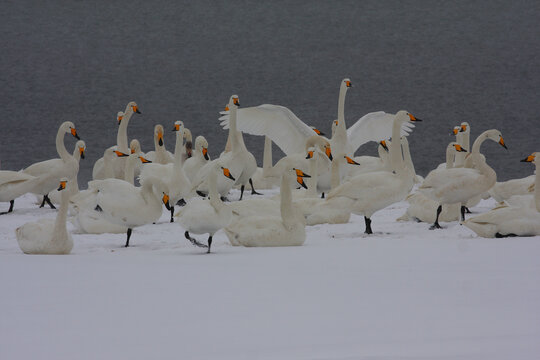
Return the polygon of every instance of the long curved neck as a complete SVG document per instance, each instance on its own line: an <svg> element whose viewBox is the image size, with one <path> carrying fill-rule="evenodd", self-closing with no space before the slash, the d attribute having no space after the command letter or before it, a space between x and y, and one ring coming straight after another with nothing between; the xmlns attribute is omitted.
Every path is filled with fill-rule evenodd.
<svg viewBox="0 0 540 360"><path fill-rule="evenodd" d="M122 119L119 126L117 134L117 146L119 151L126 153L129 149L127 131L128 124L130 119L133 114L133 110L130 105L126 109Z"/></svg>
<svg viewBox="0 0 540 360"><path fill-rule="evenodd" d="M416 176L415 168L412 159L410 152L409 144L406 136L402 136L401 140L403 155L404 161L404 165L409 168L412 173L413 176Z"/></svg>
<svg viewBox="0 0 540 360"><path fill-rule="evenodd" d="M397 172L402 171L404 167L403 164L403 158L401 146L400 135L401 126L403 121L396 116L393 123L392 132L392 140L389 151L390 153L391 169Z"/></svg>
<svg viewBox="0 0 540 360"><path fill-rule="evenodd" d="M139 161L138 158L138 154L131 154L125 163L124 174L124 180L132 185L134 185L134 181L135 173L136 162Z"/></svg>
<svg viewBox="0 0 540 360"><path fill-rule="evenodd" d="M263 176L268 176L268 175L267 171L271 169L273 165L272 154L272 141L269 137L265 136L264 148L263 157Z"/></svg>
<svg viewBox="0 0 540 360"><path fill-rule="evenodd" d="M452 145L448 145L446 151L446 169L449 169L454 167L454 163L455 151L453 146Z"/></svg>
<svg viewBox="0 0 540 360"><path fill-rule="evenodd" d="M58 131L56 138L56 146L57 152L60 157L64 162L68 160L71 156L66 149L64 143L64 137L66 133L61 127Z"/></svg>
<svg viewBox="0 0 540 360"><path fill-rule="evenodd" d="M317 161L319 155L315 152L317 151L316 149L313 156L309 161L309 175L312 177L307 179L308 181L308 185L307 194L316 198L317 194L318 170Z"/></svg>
<svg viewBox="0 0 540 360"><path fill-rule="evenodd" d="M230 105L229 108L229 128L228 145L230 145L230 151L234 152L238 150L239 148L239 137L237 133L237 107L234 105Z"/></svg>
<svg viewBox="0 0 540 360"><path fill-rule="evenodd" d="M473 144L471 152L471 154L474 153L478 153L480 152L480 148L484 141L488 138L487 136L487 132L483 132L483 133L479 135Z"/></svg>
<svg viewBox="0 0 540 360"><path fill-rule="evenodd" d="M340 185L340 168L342 160L342 155L340 155L332 161L331 170L331 191Z"/></svg>
<svg viewBox="0 0 540 360"><path fill-rule="evenodd" d="M537 165L540 164L540 161L538 161L538 164L535 160L536 169L535 182L535 190L534 195L536 208L540 213L540 167ZM540 154L536 155L540 157Z"/></svg>
<svg viewBox="0 0 540 360"><path fill-rule="evenodd" d="M341 129L346 131L346 127L344 115L345 99L347 91L348 88L344 82L342 82L340 89L338 103L338 123L336 131L338 131L338 129Z"/></svg>
<svg viewBox="0 0 540 360"><path fill-rule="evenodd" d="M209 200L212 207L217 211L219 211L224 205L217 190L217 181L218 171L214 171L211 175L208 180L209 192L208 197L209 195Z"/></svg>
<svg viewBox="0 0 540 360"><path fill-rule="evenodd" d="M176 134L176 140L174 154L174 161L173 165L175 168L180 167L182 167L183 163L183 154L185 154L185 148L183 145L183 131L177 131Z"/></svg>
<svg viewBox="0 0 540 360"><path fill-rule="evenodd" d="M287 171L282 178L280 190L280 197L281 199L280 204L281 216L285 227L289 228L294 224L294 220L292 204L292 194L291 189L289 184L292 180L291 176Z"/></svg>
<svg viewBox="0 0 540 360"><path fill-rule="evenodd" d="M61 203L57 215L55 222L53 235L54 234L52 241L56 241L62 237L68 236L67 235L66 221L68 209L68 205L70 194L69 188L73 180L71 180L68 185L68 188L62 190L61 195Z"/></svg>
<svg viewBox="0 0 540 360"><path fill-rule="evenodd" d="M453 153L454 161L453 167L454 166L463 166L465 159L466 153L464 152L456 152L458 153ZM469 145L467 139L467 144L465 144L465 133L459 132L456 136L456 142L462 146L465 149L469 150ZM448 162L447 164L447 169L448 167Z"/></svg>

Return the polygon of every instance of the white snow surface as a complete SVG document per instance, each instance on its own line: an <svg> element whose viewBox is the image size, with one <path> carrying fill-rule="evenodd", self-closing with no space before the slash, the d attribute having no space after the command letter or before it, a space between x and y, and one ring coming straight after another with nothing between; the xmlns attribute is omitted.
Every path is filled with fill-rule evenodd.
<svg viewBox="0 0 540 360"><path fill-rule="evenodd" d="M231 247L222 229L215 236L211 254L192 246L183 236L184 231L177 223L169 224L169 214L165 209L159 222L134 229L129 248L124 248L125 234L73 235L75 244L71 255L24 255L19 248L15 236L15 228L26 222L57 215L55 210L37 208L30 194L16 200L14 213L0 216L0 359L349 359L385 360L393 359L540 359L540 237L493 239L479 238L467 228L456 223L442 223L445 229L430 231L427 223L395 222L408 206L402 202L378 212L372 218L373 235L364 235L364 217L352 215L350 223L343 225L322 225L307 227L307 240L302 247L265 248ZM495 204L487 199L471 210L475 213L485 212ZM235 200L240 193L234 191L230 197ZM275 194L274 190L265 192L266 197ZM0 203L3 212L9 203Z"/></svg>

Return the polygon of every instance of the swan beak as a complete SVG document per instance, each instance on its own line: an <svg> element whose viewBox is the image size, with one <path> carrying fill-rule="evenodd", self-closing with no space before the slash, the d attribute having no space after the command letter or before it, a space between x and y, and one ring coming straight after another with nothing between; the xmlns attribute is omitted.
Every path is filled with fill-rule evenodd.
<svg viewBox="0 0 540 360"><path fill-rule="evenodd" d="M81 159L84 159L85 157L85 149L83 148L79 148L80 156Z"/></svg>
<svg viewBox="0 0 540 360"><path fill-rule="evenodd" d="M140 159L142 163L151 163L153 162L141 156L139 156L139 160Z"/></svg>
<svg viewBox="0 0 540 360"><path fill-rule="evenodd" d="M325 134L318 129L316 128L312 128L315 133L320 136L324 136Z"/></svg>
<svg viewBox="0 0 540 360"><path fill-rule="evenodd" d="M314 154L314 151L308 151L306 158L306 159L310 159L313 158Z"/></svg>
<svg viewBox="0 0 540 360"><path fill-rule="evenodd" d="M163 198L162 196L162 200L164 204L167 209L168 210L170 211L169 197L168 195L164 193Z"/></svg>
<svg viewBox="0 0 540 360"><path fill-rule="evenodd" d="M120 125L123 118L123 116L118 116L117 119L118 121L118 125Z"/></svg>
<svg viewBox="0 0 540 360"><path fill-rule="evenodd" d="M141 113L138 108L138 106L132 106L133 111L136 113L141 114Z"/></svg>
<svg viewBox="0 0 540 360"><path fill-rule="evenodd" d="M224 111L228 112L229 110L228 104L227 106L226 104L225 109Z"/></svg>
<svg viewBox="0 0 540 360"><path fill-rule="evenodd" d="M175 124L173 129L171 130L174 132L178 131L180 130L180 126L179 124Z"/></svg>
<svg viewBox="0 0 540 360"><path fill-rule="evenodd" d="M338 120L335 120L334 123L337 127L338 125Z"/></svg>
<svg viewBox="0 0 540 360"><path fill-rule="evenodd" d="M408 115L410 119L410 121L422 121L421 119L417 118L411 114L409 113Z"/></svg>
<svg viewBox="0 0 540 360"><path fill-rule="evenodd" d="M224 176L234 181L235 181L235 179L230 172L231 171L227 168L223 168L222 167Z"/></svg>
<svg viewBox="0 0 540 360"><path fill-rule="evenodd" d="M533 155L530 155L524 159L520 160L522 162L533 162L535 158L535 154L531 154Z"/></svg>
<svg viewBox="0 0 540 360"><path fill-rule="evenodd" d="M208 152L207 148L203 148L202 151L203 157L204 155L205 160L209 160Z"/></svg>
<svg viewBox="0 0 540 360"><path fill-rule="evenodd" d="M310 175L303 172L302 170L293 168L295 170L297 177L305 178L309 178L311 177Z"/></svg>
<svg viewBox="0 0 540 360"><path fill-rule="evenodd" d="M67 181L61 181L58 189L56 190L60 191L65 189L66 187Z"/></svg>
<svg viewBox="0 0 540 360"><path fill-rule="evenodd" d="M453 130L452 134L449 135L457 135L459 131L460 132L461 131L459 127L455 127Z"/></svg>
<svg viewBox="0 0 540 360"><path fill-rule="evenodd" d="M352 87L352 85L351 81L346 81L346 86L348 87Z"/></svg>
<svg viewBox="0 0 540 360"><path fill-rule="evenodd" d="M325 150L325 153L330 160L331 160L332 162L333 158L331 151L331 147L329 146L327 146Z"/></svg>
<svg viewBox="0 0 540 360"><path fill-rule="evenodd" d="M456 150L456 151L461 152L467 152L467 150L462 147L458 144L455 144L454 146Z"/></svg>
<svg viewBox="0 0 540 360"><path fill-rule="evenodd" d="M118 157L125 157L129 156L129 155L119 151L116 150L114 151Z"/></svg>
<svg viewBox="0 0 540 360"><path fill-rule="evenodd" d="M71 128L71 133L76 139L80 140L80 137L79 137L75 128Z"/></svg>
<svg viewBox="0 0 540 360"><path fill-rule="evenodd" d="M240 107L239 99L238 98L234 98L233 101L234 105L237 105L235 106Z"/></svg>
<svg viewBox="0 0 540 360"><path fill-rule="evenodd" d="M348 164L355 165L361 165L355 161L351 158L347 156L344 156L347 161Z"/></svg>
<svg viewBox="0 0 540 360"><path fill-rule="evenodd" d="M379 144L387 151L389 151L388 147L385 140L382 141L381 140Z"/></svg>
<svg viewBox="0 0 540 360"><path fill-rule="evenodd" d="M463 125L465 124L461 125L460 133L461 132L465 132L467 129L467 125Z"/></svg>
<svg viewBox="0 0 540 360"><path fill-rule="evenodd" d="M302 177L298 176L297 178L297 182L304 188L307 189L307 186L304 181Z"/></svg>
<svg viewBox="0 0 540 360"><path fill-rule="evenodd" d="M499 142L499 144L505 148L506 149L508 149L504 142L503 138L501 135Z"/></svg>
<svg viewBox="0 0 540 360"><path fill-rule="evenodd" d="M135 149L133 147L131 150L130 148L131 154L133 154L135 153Z"/></svg>
<svg viewBox="0 0 540 360"><path fill-rule="evenodd" d="M158 133L158 142L159 146L163 146L164 145L163 140L163 135L162 133Z"/></svg>

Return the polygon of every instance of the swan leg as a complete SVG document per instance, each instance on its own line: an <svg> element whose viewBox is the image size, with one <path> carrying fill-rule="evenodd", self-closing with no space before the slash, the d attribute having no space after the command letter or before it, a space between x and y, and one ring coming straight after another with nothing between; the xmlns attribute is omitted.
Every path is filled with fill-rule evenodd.
<svg viewBox="0 0 540 360"><path fill-rule="evenodd" d="M443 228L439 225L438 221L440 214L442 211L442 205L439 205L437 209L436 218L435 222L430 228L430 230L439 229Z"/></svg>
<svg viewBox="0 0 540 360"><path fill-rule="evenodd" d="M130 228L128 228L127 233L127 240L125 246L126 248L129 247L129 241L132 233L132 229Z"/></svg>
<svg viewBox="0 0 540 360"><path fill-rule="evenodd" d="M466 206L462 205L460 210L461 214L461 220L464 221L465 221L465 215L467 208Z"/></svg>
<svg viewBox="0 0 540 360"><path fill-rule="evenodd" d="M43 208L45 204L46 200L45 201L45 197L44 195L41 205L40 204L39 208Z"/></svg>
<svg viewBox="0 0 540 360"><path fill-rule="evenodd" d="M325 198L325 194L326 193L322 192L321 197L323 200Z"/></svg>
<svg viewBox="0 0 540 360"><path fill-rule="evenodd" d="M239 199L240 202L242 200L245 187L244 185L241 185L241 195Z"/></svg>
<svg viewBox="0 0 540 360"><path fill-rule="evenodd" d="M53 205L48 196L48 194L46 195L44 195L44 197L42 205L44 205L44 201L45 202L49 205L51 209L55 209L57 208ZM41 205L40 207L42 207Z"/></svg>
<svg viewBox="0 0 540 360"><path fill-rule="evenodd" d="M189 240L192 244L203 248L208 247L208 246L199 242L195 239L190 236L189 231L185 231L185 238Z"/></svg>
<svg viewBox="0 0 540 360"><path fill-rule="evenodd" d="M260 193L256 191L255 191L252 179L250 177L249 182L251 186L252 192L251 190L251 195L264 195Z"/></svg>
<svg viewBox="0 0 540 360"><path fill-rule="evenodd" d="M371 234L373 233L371 227L371 219L365 216L364 215L365 223L365 233L367 234Z"/></svg>
<svg viewBox="0 0 540 360"><path fill-rule="evenodd" d="M1 212L0 215L3 215L9 213L13 211L14 204L14 200L10 200L10 206L7 212Z"/></svg>
<svg viewBox="0 0 540 360"><path fill-rule="evenodd" d="M468 207L465 207L465 211L467 214L471 214L472 213Z"/></svg>
<svg viewBox="0 0 540 360"><path fill-rule="evenodd" d="M170 221L172 224L174 221L174 217L173 219L174 213L174 206L170 206L170 212L171 216Z"/></svg>
<svg viewBox="0 0 540 360"><path fill-rule="evenodd" d="M210 253L210 250L212 242L212 235L210 235L208 239L208 248L207 253Z"/></svg>

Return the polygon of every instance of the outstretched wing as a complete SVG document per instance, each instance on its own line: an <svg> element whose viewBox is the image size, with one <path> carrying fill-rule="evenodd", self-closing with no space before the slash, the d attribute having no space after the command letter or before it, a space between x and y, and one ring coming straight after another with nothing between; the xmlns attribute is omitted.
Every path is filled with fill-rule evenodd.
<svg viewBox="0 0 540 360"><path fill-rule="evenodd" d="M300 120L292 111L285 107L277 105L264 104L256 107L241 108L237 110L237 129L245 133L254 135L267 136L287 155L303 152L306 139L316 134L313 129ZM219 118L223 129L228 129L229 116L227 112L222 112L223 116Z"/></svg>
<svg viewBox="0 0 540 360"><path fill-rule="evenodd" d="M353 154L361 145L370 141L376 141L376 142L390 138L392 134L392 128L395 114L390 114L383 111L369 113L360 118L356 123L347 129L347 134L349 143L352 147ZM406 122L401 126L401 136L408 136L414 127L414 123Z"/></svg>

